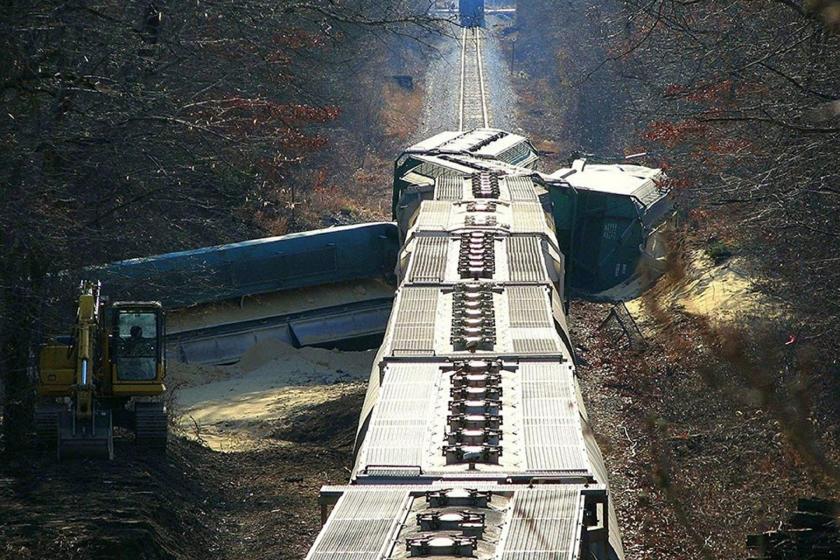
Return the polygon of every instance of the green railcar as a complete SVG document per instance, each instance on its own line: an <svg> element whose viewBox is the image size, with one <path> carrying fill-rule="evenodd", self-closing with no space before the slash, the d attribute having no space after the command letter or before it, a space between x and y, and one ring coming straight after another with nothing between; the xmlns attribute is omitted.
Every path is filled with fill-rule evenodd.
<svg viewBox="0 0 840 560"><path fill-rule="evenodd" d="M594 295L622 284L643 273L644 266L656 259L651 246L653 234L671 212L671 203L663 184L664 177L661 170L635 165L616 165L587 164L585 160L576 160L572 165L551 175L547 184L551 199L559 247L567 256L567 278L571 289L581 294Z"/></svg>

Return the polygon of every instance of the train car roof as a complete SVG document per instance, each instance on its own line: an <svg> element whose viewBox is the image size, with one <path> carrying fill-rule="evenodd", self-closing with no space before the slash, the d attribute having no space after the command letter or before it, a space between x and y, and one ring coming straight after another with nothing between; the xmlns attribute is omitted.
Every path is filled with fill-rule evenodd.
<svg viewBox="0 0 840 560"><path fill-rule="evenodd" d="M160 301L169 309L240 297L365 278L384 277L392 271L399 246L397 226L392 223L380 222L323 229L125 260L86 269L83 275L100 279L110 292L134 299L151 299Z"/></svg>
<svg viewBox="0 0 840 560"><path fill-rule="evenodd" d="M661 169L635 165L613 164L590 164L583 160L575 160L571 167L563 168L553 173L547 177L562 179L574 188L625 196L631 196L648 208L661 199L667 196L667 189L662 188L663 173Z"/></svg>
<svg viewBox="0 0 840 560"><path fill-rule="evenodd" d="M527 487L523 485L489 485L471 481L464 486L434 484L425 486L324 487L321 494L335 504L334 510L306 558L310 560L330 560L339 558L359 560L393 560L419 556L469 557L481 560L535 558L550 558L560 560L580 560L585 515L606 502L605 488L595 485L571 484ZM469 535L454 531L431 535L423 529L425 522L439 520L442 513L453 513L453 508L460 508L455 517L467 515L474 531Z"/></svg>
<svg viewBox="0 0 840 560"><path fill-rule="evenodd" d="M439 153L459 154L465 156L471 155L481 159L498 159L505 164L527 168L537 161L538 157L535 149L528 139L522 136L498 129L488 128L479 128L468 131L446 131L416 144L408 149L405 153L412 154L427 154L432 155Z"/></svg>

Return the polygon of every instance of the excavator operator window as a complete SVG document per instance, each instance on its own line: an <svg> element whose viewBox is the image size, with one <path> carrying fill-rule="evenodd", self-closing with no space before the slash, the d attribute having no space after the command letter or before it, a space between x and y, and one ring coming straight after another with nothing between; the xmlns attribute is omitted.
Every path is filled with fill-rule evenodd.
<svg viewBox="0 0 840 560"><path fill-rule="evenodd" d="M155 380L157 373L157 364L159 351L158 344L158 327L157 314L150 312L121 311L117 321L117 329L115 340L115 358L118 380L146 381Z"/></svg>

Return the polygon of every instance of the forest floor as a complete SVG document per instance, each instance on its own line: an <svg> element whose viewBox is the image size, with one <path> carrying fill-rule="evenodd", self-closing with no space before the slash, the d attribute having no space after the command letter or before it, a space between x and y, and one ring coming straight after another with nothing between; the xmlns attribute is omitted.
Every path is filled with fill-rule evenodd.
<svg viewBox="0 0 840 560"><path fill-rule="evenodd" d="M218 452L183 437L171 437L166 457L138 452L128 439L116 442L116 459L111 462L90 460L56 463L52 457L41 457L32 450L22 450L12 461L0 464L0 558L22 560L30 558L156 560L207 558L208 554L220 559L303 558L320 528L319 489L324 484L345 484L352 461L352 447L365 387L354 384L340 398L300 408L266 436L265 444L254 450L231 453Z"/></svg>
<svg viewBox="0 0 840 560"><path fill-rule="evenodd" d="M340 352L317 348L296 349L282 342L267 341L253 347L233 366L197 366L170 362L167 377L172 429L167 456L157 456L135 449L128 434L116 440L115 461L90 460L58 462L33 448L20 450L10 463L0 464L0 558L111 559L195 559L209 552L223 559L303 558L320 527L319 490L323 484L344 484L348 479L358 418L375 352Z"/></svg>
<svg viewBox="0 0 840 560"><path fill-rule="evenodd" d="M684 254L671 254L668 273L642 296L627 303L647 342L631 348L629 341L613 328L598 329L611 310L611 304L575 301L569 321L579 360L578 371L590 418L609 470L611 488L628 560L663 559L681 560L747 558L746 536L777 528L802 497L840 498L840 411L833 395L838 395L837 365L816 363L808 343L797 339L789 310L758 292L749 259L738 255L715 263L708 255L706 241L696 233L683 232ZM543 155L542 169L550 172L565 164L573 146L554 139L565 138L563 108L547 105L551 84L519 70L514 75L519 123ZM502 44L510 56L509 39Z"/></svg>
<svg viewBox="0 0 840 560"><path fill-rule="evenodd" d="M705 267L693 261L686 276L675 280L666 275L645 296L629 304L645 338L645 344L633 343L613 324L599 328L609 312L610 304L574 302L570 322L580 362L578 371L592 424L604 453L628 559L717 559L746 557L746 536L776 528L801 497L838 498L836 465L840 463L840 418L830 396L837 393L836 382L815 372L806 346L789 342L780 310L751 291L743 275L732 275L731 262Z"/></svg>

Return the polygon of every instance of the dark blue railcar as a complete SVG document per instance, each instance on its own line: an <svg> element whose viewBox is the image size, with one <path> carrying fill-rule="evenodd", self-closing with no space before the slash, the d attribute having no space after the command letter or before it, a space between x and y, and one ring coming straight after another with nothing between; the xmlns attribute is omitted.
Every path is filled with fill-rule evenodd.
<svg viewBox="0 0 840 560"><path fill-rule="evenodd" d="M459 6L460 22L463 27L483 27L485 24L485 13L484 0L459 0Z"/></svg>
<svg viewBox="0 0 840 560"><path fill-rule="evenodd" d="M291 234L285 236L251 240L224 245L126 260L87 269L85 276L101 279L109 294L119 294L119 298L161 301L168 310L230 299L361 279L385 277L393 272L399 247L397 228L393 223L369 223Z"/></svg>

